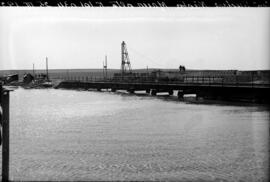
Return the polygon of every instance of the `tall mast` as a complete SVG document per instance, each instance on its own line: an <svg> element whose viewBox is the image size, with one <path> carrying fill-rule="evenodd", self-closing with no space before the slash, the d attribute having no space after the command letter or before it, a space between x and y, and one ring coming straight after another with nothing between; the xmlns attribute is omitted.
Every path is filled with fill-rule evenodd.
<svg viewBox="0 0 270 182"><path fill-rule="evenodd" d="M122 77L125 71L124 68L125 70L125 59L124 52L125 42L123 41L121 45L121 67Z"/></svg>
<svg viewBox="0 0 270 182"><path fill-rule="evenodd" d="M105 76L107 79L107 54L105 57Z"/></svg>
<svg viewBox="0 0 270 182"><path fill-rule="evenodd" d="M34 62L33 65L33 75L35 78L35 73Z"/></svg>
<svg viewBox="0 0 270 182"><path fill-rule="evenodd" d="M47 77L47 81L49 81L48 67L48 58L46 56L46 71Z"/></svg>
<svg viewBox="0 0 270 182"><path fill-rule="evenodd" d="M103 68L102 66L103 74L103 78L105 78L105 74L104 73L105 65L103 60Z"/></svg>
<svg viewBox="0 0 270 182"><path fill-rule="evenodd" d="M103 77L106 78L107 78L107 55L105 55L105 61L103 61Z"/></svg>

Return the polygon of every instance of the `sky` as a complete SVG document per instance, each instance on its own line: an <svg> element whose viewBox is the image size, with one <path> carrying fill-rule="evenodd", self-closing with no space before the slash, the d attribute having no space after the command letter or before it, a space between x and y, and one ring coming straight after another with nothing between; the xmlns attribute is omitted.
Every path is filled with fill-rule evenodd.
<svg viewBox="0 0 270 182"><path fill-rule="evenodd" d="M223 8L175 8L130 8L108 7L104 8L96 7L67 7L63 8L57 7L0 7L0 70L21 69L31 69L34 63L36 69L45 69L45 61L48 56L49 69L80 69L101 68L106 54L108 59L108 68L120 69L121 60L121 42L125 41L129 55L132 69L148 68L165 68L178 69L179 65L183 65L188 69L222 69L255 70L270 69L270 8L237 8L233 7Z"/></svg>

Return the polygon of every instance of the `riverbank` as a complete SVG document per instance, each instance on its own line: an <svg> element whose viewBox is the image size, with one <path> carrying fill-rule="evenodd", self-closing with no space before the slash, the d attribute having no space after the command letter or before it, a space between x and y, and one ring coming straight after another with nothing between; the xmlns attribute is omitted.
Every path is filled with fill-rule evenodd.
<svg viewBox="0 0 270 182"><path fill-rule="evenodd" d="M148 75L153 74L152 76L156 76L161 77L168 79L178 79L184 77L223 77L225 82L233 82L237 81L242 82L266 83L270 83L270 70L208 70L190 69L180 72L179 69L170 69L152 68L147 69L134 69L132 73L144 74ZM50 79L53 80L57 79L66 80L84 80L88 79L89 80L104 79L104 70L100 69L50 69L49 71ZM22 78L25 73L32 73L32 70L0 70L0 77L4 77L6 75L18 74L19 78ZM113 77L115 73L120 73L120 69L107 69L106 74L109 79ZM46 72L46 70L36 70L34 74L41 74Z"/></svg>

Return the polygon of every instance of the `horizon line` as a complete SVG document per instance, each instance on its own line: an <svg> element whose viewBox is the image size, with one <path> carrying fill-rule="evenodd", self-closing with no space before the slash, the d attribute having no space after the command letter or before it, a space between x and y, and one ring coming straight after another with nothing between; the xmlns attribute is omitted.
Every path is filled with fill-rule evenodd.
<svg viewBox="0 0 270 182"><path fill-rule="evenodd" d="M186 71L270 71L269 67L268 69L201 69L195 68L197 69L186 69ZM101 68L52 68L48 70L104 70ZM154 70L180 70L176 68L136 68L131 70ZM0 71L27 71L25 70L33 71L33 69L0 69ZM106 70L122 70L119 68L109 68ZM45 69L34 69L37 70L47 70Z"/></svg>

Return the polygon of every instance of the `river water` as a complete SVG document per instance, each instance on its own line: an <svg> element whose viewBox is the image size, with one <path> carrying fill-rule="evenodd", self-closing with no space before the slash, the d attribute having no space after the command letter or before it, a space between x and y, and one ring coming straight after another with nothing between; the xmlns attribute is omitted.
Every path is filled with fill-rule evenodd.
<svg viewBox="0 0 270 182"><path fill-rule="evenodd" d="M246 104L213 104L184 102L171 99L105 92L44 89L29 90L19 89L11 92L10 141L10 180L79 180L83 181L90 180L157 180L180 181L268 181L268 167L269 111L266 106Z"/></svg>

